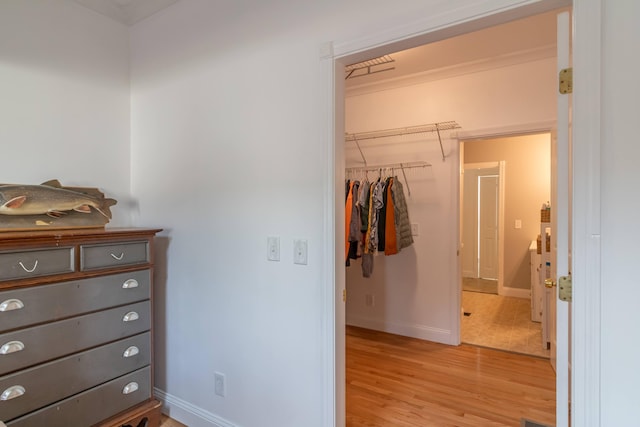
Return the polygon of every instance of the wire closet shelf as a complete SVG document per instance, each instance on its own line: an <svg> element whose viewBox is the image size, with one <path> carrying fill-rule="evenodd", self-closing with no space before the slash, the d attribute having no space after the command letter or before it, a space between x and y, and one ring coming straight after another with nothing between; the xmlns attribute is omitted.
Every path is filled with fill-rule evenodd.
<svg viewBox="0 0 640 427"><path fill-rule="evenodd" d="M385 138L407 135L436 132L438 136L443 161L445 161L445 156L442 142L441 131L457 129L462 127L455 121L445 121L447 122L432 123L409 127L380 130L367 132L353 133L345 133L345 141L347 142L351 141L355 142L366 166L367 166L367 163L359 143L360 141L372 139Z"/></svg>

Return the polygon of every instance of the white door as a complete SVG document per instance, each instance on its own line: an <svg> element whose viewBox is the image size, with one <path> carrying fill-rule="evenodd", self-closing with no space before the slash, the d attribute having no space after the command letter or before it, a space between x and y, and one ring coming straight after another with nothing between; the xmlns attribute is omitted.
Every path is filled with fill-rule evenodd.
<svg viewBox="0 0 640 427"><path fill-rule="evenodd" d="M552 199L551 203L552 245L551 280L557 284L559 276L570 276L570 249L569 245L571 229L570 212L571 189L570 185L571 121L571 95L558 93L557 116L557 138L552 138L552 165ZM551 305L550 309L551 321L550 337L551 347L551 361L556 371L556 427L565 427L569 425L570 379L570 349L569 345L570 303L558 299L558 286L553 286L551 292ZM570 39L570 12L564 12L558 15L557 26L557 63L558 71L570 67L571 44Z"/></svg>
<svg viewBox="0 0 640 427"><path fill-rule="evenodd" d="M462 190L461 218L462 254L461 260L463 277L476 278L499 279L499 259L500 261L498 227L500 215L500 207L499 184L501 171L499 163L492 162L484 163L469 163L464 165L461 181L463 183ZM482 185L482 181L488 177L493 177L494 181L490 179ZM494 188L490 182L496 183ZM482 221L487 222L483 227Z"/></svg>
<svg viewBox="0 0 640 427"><path fill-rule="evenodd" d="M486 279L498 279L498 175L478 176L479 210L478 226L479 230L479 269L480 277Z"/></svg>

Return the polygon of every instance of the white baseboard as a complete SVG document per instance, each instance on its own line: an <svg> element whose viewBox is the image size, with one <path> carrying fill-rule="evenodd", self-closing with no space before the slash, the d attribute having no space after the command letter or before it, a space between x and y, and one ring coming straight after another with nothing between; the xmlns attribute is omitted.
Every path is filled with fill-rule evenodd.
<svg viewBox="0 0 640 427"><path fill-rule="evenodd" d="M163 403L162 412L179 422L191 427L239 427L234 424L218 416L179 398L171 395L157 388L154 388L154 396Z"/></svg>
<svg viewBox="0 0 640 427"><path fill-rule="evenodd" d="M531 289L525 289L508 287L504 287L498 292L502 296L513 297L527 299L531 299Z"/></svg>
<svg viewBox="0 0 640 427"><path fill-rule="evenodd" d="M453 337L451 331L417 324L406 324L394 322L388 322L376 319L354 316L347 316L346 321L347 325L360 327L405 336L431 341L451 345L458 345L453 342Z"/></svg>

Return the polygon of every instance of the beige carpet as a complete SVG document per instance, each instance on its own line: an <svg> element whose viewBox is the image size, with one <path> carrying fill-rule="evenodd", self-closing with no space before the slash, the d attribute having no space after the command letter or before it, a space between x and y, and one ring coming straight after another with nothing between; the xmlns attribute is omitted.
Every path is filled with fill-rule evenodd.
<svg viewBox="0 0 640 427"><path fill-rule="evenodd" d="M541 322L531 322L530 303L528 299L508 297L483 293L465 291L462 296L463 302L463 311L471 314L463 316L461 328L461 338L463 343L472 344L549 358L549 350L542 347L542 333Z"/></svg>

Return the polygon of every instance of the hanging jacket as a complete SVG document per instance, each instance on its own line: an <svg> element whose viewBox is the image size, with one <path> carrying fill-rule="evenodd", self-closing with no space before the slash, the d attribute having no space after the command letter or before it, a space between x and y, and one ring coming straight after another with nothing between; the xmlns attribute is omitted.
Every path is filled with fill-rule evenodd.
<svg viewBox="0 0 640 427"><path fill-rule="evenodd" d="M386 226L387 199L388 193L388 187L390 180L390 176L383 181L382 204L379 212L378 229L378 251L384 252L385 248Z"/></svg>
<svg viewBox="0 0 640 427"><path fill-rule="evenodd" d="M369 253L375 253L378 249L378 232L379 234L378 226L380 211L384 203L383 198L384 185L383 181L379 180L372 187L370 206L369 225L369 240L368 245Z"/></svg>
<svg viewBox="0 0 640 427"><path fill-rule="evenodd" d="M347 258L347 266L349 259L357 259L359 255L358 256L359 243L361 240L362 233L360 229L361 223L359 196L360 193L359 188L360 184L359 181L354 181L352 188L352 211L349 227L349 233L348 238L349 246Z"/></svg>
<svg viewBox="0 0 640 427"><path fill-rule="evenodd" d="M395 207L392 195L392 188L394 184L394 179L390 178L387 186L385 203L386 207L385 234L385 238L384 251L385 255L393 255L398 253L396 224L395 213Z"/></svg>
<svg viewBox="0 0 640 427"><path fill-rule="evenodd" d="M360 188L360 192L358 200L358 204L360 205L361 225L361 232L366 234L368 227L369 208L370 198L370 183L366 178L365 181L361 183Z"/></svg>
<svg viewBox="0 0 640 427"><path fill-rule="evenodd" d="M350 222L349 227L349 235L348 240L351 242L358 241L361 234L360 228L361 226L360 205L359 200L359 189L360 185L359 181L354 181L352 187L352 210Z"/></svg>
<svg viewBox="0 0 640 427"><path fill-rule="evenodd" d="M347 193L346 201L345 206L345 260L348 261L349 247L350 245L349 240L349 236L350 226L352 214L352 208L353 200L352 196L353 182L347 181L349 187Z"/></svg>
<svg viewBox="0 0 640 427"><path fill-rule="evenodd" d="M409 246L413 243L413 239L411 231L411 224L409 218L408 209L404 193L403 187L400 181L395 177L392 189L392 195L394 199L396 222L398 241L398 251Z"/></svg>

